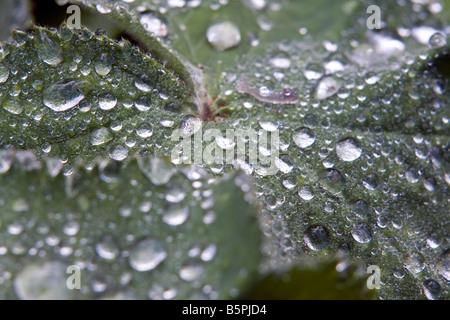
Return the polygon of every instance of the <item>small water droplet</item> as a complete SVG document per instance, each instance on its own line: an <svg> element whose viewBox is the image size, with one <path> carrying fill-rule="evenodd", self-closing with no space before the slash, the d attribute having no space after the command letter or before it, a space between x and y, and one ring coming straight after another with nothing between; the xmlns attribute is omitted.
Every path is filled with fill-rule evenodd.
<svg viewBox="0 0 450 320"><path fill-rule="evenodd" d="M56 66L60 64L63 60L63 56L62 51L59 45L53 40L48 36L46 31L38 29L38 33L37 38L36 45L38 56L47 64L52 66Z"/></svg>
<svg viewBox="0 0 450 320"><path fill-rule="evenodd" d="M0 65L0 83L4 83L9 77L10 72L9 69L2 65Z"/></svg>
<svg viewBox="0 0 450 320"><path fill-rule="evenodd" d="M167 25L159 18L154 14L152 13L143 13L140 18L140 22L147 31L151 33L156 37L158 37L163 38L167 36L169 31Z"/></svg>
<svg viewBox="0 0 450 320"><path fill-rule="evenodd" d="M117 98L116 98L110 93L106 93L99 97L99 105L100 109L105 110L109 110L115 107L117 103Z"/></svg>
<svg viewBox="0 0 450 320"><path fill-rule="evenodd" d="M177 226L183 224L187 219L189 215L189 211L188 207L184 206L185 207L179 206L171 206L164 212L163 217L163 221L169 225L173 226Z"/></svg>
<svg viewBox="0 0 450 320"><path fill-rule="evenodd" d="M147 138L151 137L153 133L153 129L149 124L145 123L144 123L137 128L136 133L139 137L143 138Z"/></svg>
<svg viewBox="0 0 450 320"><path fill-rule="evenodd" d="M179 274L181 279L185 281L190 282L199 279L203 273L203 266L194 260L183 265L180 270Z"/></svg>
<svg viewBox="0 0 450 320"><path fill-rule="evenodd" d="M206 36L208 41L212 47L219 51L224 51L240 44L241 38L240 32L237 26L233 23L229 21L226 21L218 23L212 25L208 28Z"/></svg>
<svg viewBox="0 0 450 320"><path fill-rule="evenodd" d="M24 108L23 107L23 106L16 101L17 100L6 100L2 105L5 110L13 114L17 114L15 115L21 114Z"/></svg>
<svg viewBox="0 0 450 320"><path fill-rule="evenodd" d="M103 53L95 62L94 67L95 65L95 69L98 75L102 76L106 76L111 70L112 68L112 64L111 60L107 54L105 53Z"/></svg>
<svg viewBox="0 0 450 320"><path fill-rule="evenodd" d="M114 138L113 137L110 131L106 128L103 127L93 131L91 137L91 144L95 146L97 145L101 145L110 141Z"/></svg>
<svg viewBox="0 0 450 320"><path fill-rule="evenodd" d="M372 230L364 223L360 223L362 224L357 224L353 225L351 232L352 235L354 239L358 242L363 244L368 243L372 240L373 235Z"/></svg>
<svg viewBox="0 0 450 320"><path fill-rule="evenodd" d="M131 249L129 257L129 262L131 267L136 270L141 272L153 270L167 258L167 253L162 243L157 240L152 238L148 238L139 242Z"/></svg>
<svg viewBox="0 0 450 320"><path fill-rule="evenodd" d="M102 238L100 242L95 245L95 249L97 253L100 257L104 259L109 260L115 259L118 255L119 254L119 250L115 242L113 237L109 235L107 235Z"/></svg>
<svg viewBox="0 0 450 320"><path fill-rule="evenodd" d="M357 159L361 156L362 152L362 149L354 139L350 138L341 141L336 144L336 152L339 158L344 161L351 162Z"/></svg>
<svg viewBox="0 0 450 320"><path fill-rule="evenodd" d="M109 155L111 159L118 161L122 161L126 159L128 156L128 149L124 146L120 145L116 145L110 149Z"/></svg>
<svg viewBox="0 0 450 320"><path fill-rule="evenodd" d="M316 98L319 100L323 100L328 98L332 96L337 93L340 87L339 83L333 78L331 77L323 77L318 83L316 89Z"/></svg>
<svg viewBox="0 0 450 320"><path fill-rule="evenodd" d="M425 296L430 300L437 300L441 294L442 293L442 289L440 285L437 281L430 279L425 281L424 281L422 285Z"/></svg>
<svg viewBox="0 0 450 320"><path fill-rule="evenodd" d="M329 232L322 226L313 226L308 228L305 232L304 236L304 240L307 246L312 250L316 251L320 251L325 249L328 248L329 244Z"/></svg>
<svg viewBox="0 0 450 320"><path fill-rule="evenodd" d="M293 135L293 139L297 146L301 148L306 148L310 146L315 142L316 138L314 133L311 129L304 127L303 127L296 129Z"/></svg>
<svg viewBox="0 0 450 320"><path fill-rule="evenodd" d="M418 274L424 270L426 265L425 265L423 257L419 254L417 253L413 253L405 259L405 266L407 270L414 274Z"/></svg>
<svg viewBox="0 0 450 320"><path fill-rule="evenodd" d="M302 187L302 188L298 193L301 198L306 201L312 200L314 198L314 194L311 191L309 187Z"/></svg>

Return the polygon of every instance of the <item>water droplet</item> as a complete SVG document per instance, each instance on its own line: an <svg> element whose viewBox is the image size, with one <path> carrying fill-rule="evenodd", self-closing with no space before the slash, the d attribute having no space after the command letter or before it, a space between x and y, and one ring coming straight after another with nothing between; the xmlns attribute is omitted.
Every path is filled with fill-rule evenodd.
<svg viewBox="0 0 450 320"><path fill-rule="evenodd" d="M269 132L273 132L277 130L278 130L279 124L277 121L276 123L269 121L260 121L259 123L262 129L263 129Z"/></svg>
<svg viewBox="0 0 450 320"><path fill-rule="evenodd" d="M433 34L429 40L429 42L428 43L431 48L440 48L446 46L447 44L446 38L442 33L438 32L434 34Z"/></svg>
<svg viewBox="0 0 450 320"><path fill-rule="evenodd" d="M149 124L145 123L137 127L136 134L142 138L147 138L151 137L153 133L153 129L152 128Z"/></svg>
<svg viewBox="0 0 450 320"><path fill-rule="evenodd" d="M144 75L145 76L138 77L135 81L135 87L143 92L150 92L154 90L153 81L148 76Z"/></svg>
<svg viewBox="0 0 450 320"><path fill-rule="evenodd" d="M159 18L154 14L152 13L143 13L140 18L140 22L147 31L151 33L156 37L165 38L168 34L168 28L166 24Z"/></svg>
<svg viewBox="0 0 450 320"><path fill-rule="evenodd" d="M180 121L180 133L181 137L185 138L190 136L197 132L202 126L202 121L198 118L189 115L185 117Z"/></svg>
<svg viewBox="0 0 450 320"><path fill-rule="evenodd" d="M111 70L112 68L112 64L111 60L107 54L105 53L103 53L95 62L95 69L98 75L102 76L106 76Z"/></svg>
<svg viewBox="0 0 450 320"><path fill-rule="evenodd" d="M58 83L54 84L45 90L43 94L43 101L44 105L48 107L54 111L59 112L65 111L70 109L77 105L84 97L83 93L79 89L75 81L71 81L66 83Z"/></svg>
<svg viewBox="0 0 450 320"><path fill-rule="evenodd" d="M201 256L200 256L203 261L208 262L206 261L211 261L214 257L216 253L217 249L217 247L213 244L209 244L201 254Z"/></svg>
<svg viewBox="0 0 450 320"><path fill-rule="evenodd" d="M19 272L14 280L14 288L18 298L29 300L46 300L69 299L70 290L68 290L66 284L67 276L66 272L67 266L60 262L46 262L42 264L35 263L26 266Z"/></svg>
<svg viewBox="0 0 450 320"><path fill-rule="evenodd" d="M10 73L9 69L2 65L0 65L0 83L4 83L8 78Z"/></svg>
<svg viewBox="0 0 450 320"><path fill-rule="evenodd" d="M128 156L128 149L124 146L120 145L116 145L110 149L109 155L111 159L118 161L122 161L126 159Z"/></svg>
<svg viewBox="0 0 450 320"><path fill-rule="evenodd" d="M219 147L220 148L224 150L228 150L233 149L236 144L233 139L228 138L221 136L223 135L218 135L215 140L217 144Z"/></svg>
<svg viewBox="0 0 450 320"><path fill-rule="evenodd" d="M352 235L354 239L358 242L363 244L368 243L372 240L373 235L372 230L364 223L360 223L362 224L357 224L353 225L351 232Z"/></svg>
<svg viewBox="0 0 450 320"><path fill-rule="evenodd" d="M71 236L73 236L77 234L80 229L80 226L78 222L74 221L70 221L64 225L64 227L63 231L66 235Z"/></svg>
<svg viewBox="0 0 450 320"><path fill-rule="evenodd" d="M111 12L111 9L108 7L102 4L98 4L96 5L96 9L97 9L99 13L103 14L107 14Z"/></svg>
<svg viewBox="0 0 450 320"><path fill-rule="evenodd" d="M193 261L191 261L182 266L179 273L180 277L182 280L190 282L198 279L202 276L203 272L203 266L197 262Z"/></svg>
<svg viewBox="0 0 450 320"><path fill-rule="evenodd" d="M37 38L36 45L38 56L46 63L52 66L56 66L63 61L63 56L62 51L59 45L53 40L48 36L46 31L38 29L38 33Z"/></svg>
<svg viewBox="0 0 450 320"><path fill-rule="evenodd" d="M208 28L206 36L208 41L216 50L220 51L224 51L240 44L241 38L240 32L237 26L233 23L229 21L217 23L212 25Z"/></svg>
<svg viewBox="0 0 450 320"><path fill-rule="evenodd" d="M307 246L312 250L316 251L320 251L325 249L328 248L329 244L329 232L322 226L313 226L308 228L305 232L304 236L304 240Z"/></svg>
<svg viewBox="0 0 450 320"><path fill-rule="evenodd" d="M419 254L417 253L413 253L405 259L405 266L407 270L414 274L418 274L424 270L426 265L425 265L423 257Z"/></svg>
<svg viewBox="0 0 450 320"><path fill-rule="evenodd" d="M134 103L136 108L140 111L147 111L151 108L151 104L148 98L144 96L137 98L135 102Z"/></svg>
<svg viewBox="0 0 450 320"><path fill-rule="evenodd" d="M301 148L306 148L310 146L315 142L316 138L314 133L311 129L304 127L303 127L296 129L293 135L293 139L297 146Z"/></svg>
<svg viewBox="0 0 450 320"><path fill-rule="evenodd" d="M163 215L163 221L169 225L173 226L177 226L183 224L187 219L189 215L189 211L188 207L175 206L171 206L166 210Z"/></svg>
<svg viewBox="0 0 450 320"><path fill-rule="evenodd" d="M333 74L344 70L344 66L341 62L336 60L332 60L332 61L327 62L323 65L326 74Z"/></svg>
<svg viewBox="0 0 450 320"><path fill-rule="evenodd" d="M335 195L339 194L344 190L345 186L345 181L344 177L340 174L340 172L334 169L327 169L321 176L320 183L323 188L329 192Z"/></svg>
<svg viewBox="0 0 450 320"><path fill-rule="evenodd" d="M430 43L431 38L434 34L439 33L439 31L432 27L424 25L416 27L415 27L411 30L411 34L416 41L424 45L426 45Z"/></svg>
<svg viewBox="0 0 450 320"><path fill-rule="evenodd" d="M158 158L146 157L139 157L138 160L138 164L140 169L150 180L154 184L159 186L168 183L170 179L173 175L175 171L173 165L169 162L163 159Z"/></svg>
<svg viewBox="0 0 450 320"><path fill-rule="evenodd" d="M308 201L314 198L314 194L311 191L309 187L302 187L298 194L303 200Z"/></svg>
<svg viewBox="0 0 450 320"><path fill-rule="evenodd" d="M95 146L97 145L101 145L110 141L114 138L113 137L110 131L106 128L103 127L93 131L91 137L91 144Z"/></svg>
<svg viewBox="0 0 450 320"><path fill-rule="evenodd" d="M350 138L341 141L337 143L336 148L336 152L339 158L344 161L351 162L357 159L361 156L362 152L362 149L354 139Z"/></svg>
<svg viewBox="0 0 450 320"><path fill-rule="evenodd" d="M442 293L442 289L440 285L437 281L430 279L425 281L424 281L422 285L425 296L430 300L437 300L441 294Z"/></svg>
<svg viewBox="0 0 450 320"><path fill-rule="evenodd" d="M331 77L323 77L318 83L316 89L316 98L319 100L327 99L337 93L340 87L339 83L333 78Z"/></svg>
<svg viewBox="0 0 450 320"><path fill-rule="evenodd" d="M109 235L105 235L100 242L96 244L95 249L97 253L100 257L104 259L109 260L115 259L118 255L119 254L119 250L115 242L113 237Z"/></svg>
<svg viewBox="0 0 450 320"><path fill-rule="evenodd" d="M11 150L0 150L0 174L5 173L10 170L14 156L14 152Z"/></svg>
<svg viewBox="0 0 450 320"><path fill-rule="evenodd" d="M100 109L105 110L109 110L115 107L117 103L117 98L116 98L110 93L106 93L99 97L99 105Z"/></svg>
<svg viewBox="0 0 450 320"><path fill-rule="evenodd" d="M24 107L15 100L6 100L3 104L3 108L10 113L18 115L18 114L22 113Z"/></svg>
<svg viewBox="0 0 450 320"><path fill-rule="evenodd" d="M157 240L149 238L139 242L134 246L130 252L129 261L131 267L136 270L141 272L153 270L155 268L167 258L167 253L164 248L163 244Z"/></svg>
<svg viewBox="0 0 450 320"><path fill-rule="evenodd" d="M448 281L450 281L450 249L446 249L437 259L436 264L436 271L441 275Z"/></svg>
<svg viewBox="0 0 450 320"><path fill-rule="evenodd" d="M173 187L169 189L168 189L166 193L165 198L168 202L174 203L178 203L184 200L186 196L186 193L181 188L177 187Z"/></svg>

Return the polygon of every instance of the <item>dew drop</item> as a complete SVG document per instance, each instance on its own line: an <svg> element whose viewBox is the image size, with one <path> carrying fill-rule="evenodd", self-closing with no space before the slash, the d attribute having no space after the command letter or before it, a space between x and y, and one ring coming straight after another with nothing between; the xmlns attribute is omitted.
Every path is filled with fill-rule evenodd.
<svg viewBox="0 0 450 320"><path fill-rule="evenodd" d="M22 105L20 104L15 100L6 100L3 104L3 108L7 111L13 114L15 114L17 115L22 113L23 109L24 109Z"/></svg>
<svg viewBox="0 0 450 320"><path fill-rule="evenodd" d="M157 240L150 238L139 241L130 251L129 260L130 266L134 269L141 272L153 270L154 269L167 258L167 253L164 248L163 244Z"/></svg>
<svg viewBox="0 0 450 320"><path fill-rule="evenodd" d="M109 58L107 54L103 53L95 62L94 67L95 65L95 70L99 76L105 76L111 71L112 67L112 63L110 58Z"/></svg>
<svg viewBox="0 0 450 320"><path fill-rule="evenodd" d="M450 281L450 249L446 249L437 259L436 264L436 271L441 275L448 281Z"/></svg>
<svg viewBox="0 0 450 320"><path fill-rule="evenodd" d="M103 127L93 131L91 137L91 143L93 146L100 145L101 145L110 141L114 138L113 137L110 131L106 128Z"/></svg>
<svg viewBox="0 0 450 320"><path fill-rule="evenodd" d="M428 43L431 48L440 48L446 46L447 44L446 38L442 33L438 32L434 34L433 34L429 40L429 42Z"/></svg>
<svg viewBox="0 0 450 320"><path fill-rule="evenodd" d="M4 83L8 78L10 73L9 70L9 69L2 65L0 65L0 83Z"/></svg>
<svg viewBox="0 0 450 320"><path fill-rule="evenodd" d="M151 137L153 133L153 129L152 128L149 124L146 123L141 125L137 128L136 133L137 135L142 138L147 138Z"/></svg>
<svg viewBox="0 0 450 320"><path fill-rule="evenodd" d="M425 296L430 300L437 300L441 294L442 293L442 289L440 285L437 281L430 279L425 281L424 281L422 285Z"/></svg>
<svg viewBox="0 0 450 320"><path fill-rule="evenodd" d="M328 98L332 96L337 93L340 87L338 83L334 78L330 77L323 77L318 83L316 89L316 98L319 100L323 100Z"/></svg>
<svg viewBox="0 0 450 320"><path fill-rule="evenodd" d="M112 236L108 235L102 238L100 242L95 245L95 249L98 255L102 258L106 260L110 260L114 259L118 256L119 252L119 250Z"/></svg>
<svg viewBox="0 0 450 320"><path fill-rule="evenodd" d="M239 45L241 39L241 35L239 30L237 26L233 23L229 21L226 21L218 23L212 25L208 28L206 36L208 41L212 47L219 51L224 51Z"/></svg>
<svg viewBox="0 0 450 320"><path fill-rule="evenodd" d="M187 219L189 215L189 211L188 207L184 206L185 207L177 206L171 206L164 212L163 217L163 221L167 224L173 226L177 226L183 224Z"/></svg>
<svg viewBox="0 0 450 320"><path fill-rule="evenodd" d="M181 267L179 274L181 279L185 281L190 282L198 279L202 276L203 272L203 266L197 262L193 261L185 264Z"/></svg>
<svg viewBox="0 0 450 320"><path fill-rule="evenodd" d="M351 139L346 139L341 141L337 143L336 148L336 152L338 157L342 160L347 162L351 162L357 159L361 156L362 152L362 149L354 139L350 138Z"/></svg>
<svg viewBox="0 0 450 320"><path fill-rule="evenodd" d="M37 49L38 56L46 63L52 66L56 66L60 64L63 60L62 50L58 44L49 37L45 31L39 30L38 32L36 45Z"/></svg>
<svg viewBox="0 0 450 320"><path fill-rule="evenodd" d="M303 127L296 129L293 135L293 139L297 146L301 148L306 148L310 146L315 142L316 138L314 133L311 129L304 127Z"/></svg>
<svg viewBox="0 0 450 320"><path fill-rule="evenodd" d="M306 201L312 200L314 198L314 194L311 191L309 187L303 187L298 193L301 198Z"/></svg>
<svg viewBox="0 0 450 320"><path fill-rule="evenodd" d="M83 93L79 89L75 81L71 81L66 83L58 83L54 84L45 90L43 94L43 101L44 105L56 112L60 112L68 110L72 108L78 104L84 97Z"/></svg>
<svg viewBox="0 0 450 320"><path fill-rule="evenodd" d="M408 271L414 274L418 274L424 270L426 265L425 265L423 257L417 253L413 253L405 259L405 266Z"/></svg>
<svg viewBox="0 0 450 320"><path fill-rule="evenodd" d="M121 145L116 145L110 149L109 155L111 159L118 161L122 161L126 159L128 156L128 149L125 147Z"/></svg>
<svg viewBox="0 0 450 320"><path fill-rule="evenodd" d="M368 243L372 240L373 235L372 230L364 223L360 223L362 224L357 224L353 225L351 232L352 235L354 239L358 242L363 244Z"/></svg>
<svg viewBox="0 0 450 320"><path fill-rule="evenodd" d="M140 18L140 22L147 31L151 33L156 37L165 38L168 34L168 28L166 24L160 19L155 15L152 13L143 13Z"/></svg>
<svg viewBox="0 0 450 320"><path fill-rule="evenodd" d="M149 92L153 91L154 87L152 81L148 76L145 75L137 78L134 83L137 89L141 90L143 92Z"/></svg>
<svg viewBox="0 0 450 320"><path fill-rule="evenodd" d="M313 226L308 228L305 232L304 236L304 240L307 246L312 250L316 251L320 251L325 249L328 248L329 244L329 232L322 226Z"/></svg>
<svg viewBox="0 0 450 320"><path fill-rule="evenodd" d="M136 108L140 111L147 111L151 108L151 104L148 98L144 96L137 98L135 102L134 103Z"/></svg>
<svg viewBox="0 0 450 320"><path fill-rule="evenodd" d="M99 105L100 109L105 110L109 110L115 107L117 103L117 98L116 98L110 93L106 93L99 97Z"/></svg>

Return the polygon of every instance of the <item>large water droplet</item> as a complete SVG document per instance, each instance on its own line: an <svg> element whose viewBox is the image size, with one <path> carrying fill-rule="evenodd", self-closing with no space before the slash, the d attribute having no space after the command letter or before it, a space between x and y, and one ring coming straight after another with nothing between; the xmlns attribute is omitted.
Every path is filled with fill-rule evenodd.
<svg viewBox="0 0 450 320"><path fill-rule="evenodd" d="M405 259L405 265L406 269L412 273L417 274L423 271L425 268L424 258L419 254L417 253L413 253Z"/></svg>
<svg viewBox="0 0 450 320"><path fill-rule="evenodd" d="M329 234L327 230L322 226L313 226L308 228L305 232L304 236L304 240L306 244L311 250L318 251L326 249L329 245Z"/></svg>
<svg viewBox="0 0 450 320"><path fill-rule="evenodd" d="M241 39L240 31L237 26L233 23L229 21L226 21L218 23L212 25L208 28L206 36L208 41L216 50L220 51L224 51L231 48L236 46L240 43Z"/></svg>
<svg viewBox="0 0 450 320"><path fill-rule="evenodd" d="M140 18L140 22L146 30L154 35L154 36L162 38L166 37L168 34L168 28L166 24L159 18L156 15L152 13L143 13Z"/></svg>
<svg viewBox="0 0 450 320"><path fill-rule="evenodd" d="M129 262L132 268L138 271L149 271L155 268L167 258L167 253L164 248L163 244L157 240L150 238L148 238L137 243L131 250L129 258Z"/></svg>
<svg viewBox="0 0 450 320"><path fill-rule="evenodd" d="M300 128L299 128L294 132L293 137L294 142L301 148L306 148L312 145L315 141L316 140L314 132L308 128L304 127Z"/></svg>
<svg viewBox="0 0 450 320"><path fill-rule="evenodd" d="M65 111L70 109L77 105L84 97L83 93L79 89L75 81L71 81L66 83L58 83L54 84L45 90L43 94L43 101L44 105L57 112Z"/></svg>
<svg viewBox="0 0 450 320"><path fill-rule="evenodd" d="M59 45L49 37L45 31L39 29L38 32L36 45L37 49L38 56L46 63L52 66L56 66L62 62L63 58L62 51Z"/></svg>
<svg viewBox="0 0 450 320"><path fill-rule="evenodd" d="M341 141L337 143L336 148L336 152L339 158L344 161L351 162L357 159L361 156L362 152L362 149L354 139L350 138Z"/></svg>

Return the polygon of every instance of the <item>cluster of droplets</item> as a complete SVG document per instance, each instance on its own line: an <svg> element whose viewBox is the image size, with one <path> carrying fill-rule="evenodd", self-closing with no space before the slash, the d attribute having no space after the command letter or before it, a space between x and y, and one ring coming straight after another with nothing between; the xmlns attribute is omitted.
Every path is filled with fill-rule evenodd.
<svg viewBox="0 0 450 320"><path fill-rule="evenodd" d="M16 297L23 299L70 299L79 294L84 297L127 298L175 299L180 297L216 298L220 295L235 295L238 291L233 287L231 292L223 292L216 282L205 276L205 271L222 253L214 233L206 230L215 227L216 216L214 204L215 192L209 186L216 180L208 177L205 170L195 166L188 166L180 170L164 158L141 157L138 164L140 177L132 175L123 180L115 162L107 159L98 164L100 184L108 185L112 191L120 180L128 192L133 192L139 195L124 203L118 193L105 194L101 192L95 196L98 208L108 207L107 211L97 212L88 199L93 195L82 191L87 187L73 184L71 177L65 177L67 198L76 193L78 206L71 206L71 210L78 208L79 212L60 212L58 204L49 199L48 204L54 209L47 211L47 218L42 220L30 213L34 207L30 197L15 195L0 198L0 203L13 212L5 215L0 224L6 229L1 238L0 255L8 261L23 255L27 256L26 262L21 270L4 269L0 275L1 281L13 286ZM26 166L16 167L21 170L41 170L46 164L35 159L32 153L2 151L0 158L3 167L6 158L12 158L16 162L27 162ZM67 275L69 265L73 267L69 272L82 272L81 291L67 289ZM246 193L249 192L249 181L238 176L235 184ZM18 237L31 231L38 237L17 242ZM62 226L60 232L51 228L52 219ZM117 290L116 286L125 288L132 283L135 291ZM142 283L140 273L153 280ZM139 225L139 231L133 234L129 229ZM111 263L129 267L110 268ZM27 214L28 223L19 217ZM92 223L96 223L96 232L92 231ZM145 283L152 285L143 291ZM76 285L77 279L71 278ZM7 272L11 277L4 277ZM122 230L122 225L128 227Z"/></svg>

